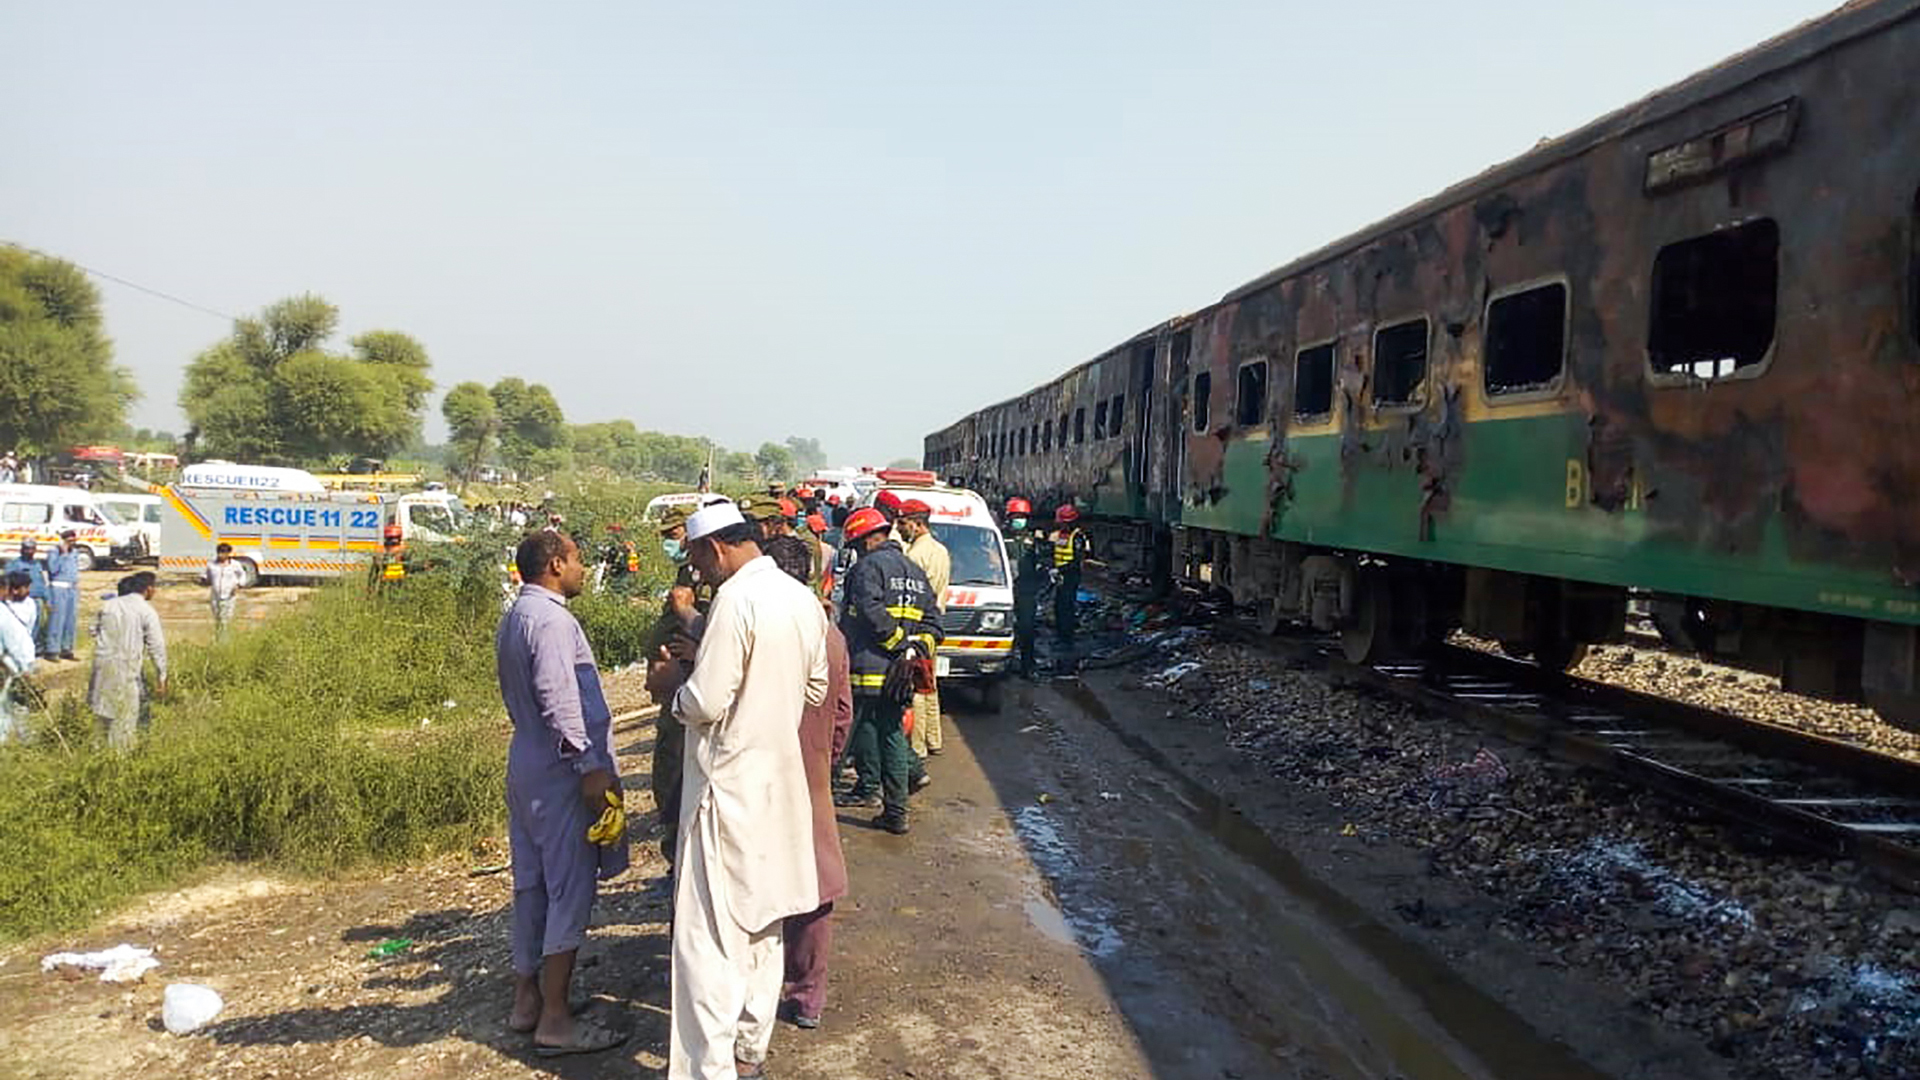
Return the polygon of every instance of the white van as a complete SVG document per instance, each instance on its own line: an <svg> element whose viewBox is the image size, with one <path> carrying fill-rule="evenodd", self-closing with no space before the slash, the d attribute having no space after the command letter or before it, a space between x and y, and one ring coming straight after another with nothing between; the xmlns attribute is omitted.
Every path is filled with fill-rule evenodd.
<svg viewBox="0 0 1920 1080"><path fill-rule="evenodd" d="M891 491L903 501L914 498L930 506L930 529L949 553L951 572L943 603L942 628L945 636L935 661L937 676L978 682L988 708L999 709L1003 680L1010 671L1014 645L1012 577L1003 536L986 501L973 491L940 483L934 473L916 470L880 470L872 496L862 501L869 506L880 491Z"/></svg>
<svg viewBox="0 0 1920 1080"><path fill-rule="evenodd" d="M221 460L212 460L186 466L177 482L182 487L325 495L330 490L310 472L295 468L237 464Z"/></svg>
<svg viewBox="0 0 1920 1080"><path fill-rule="evenodd" d="M115 523L129 526L141 535L147 558L158 558L162 553L162 499L157 496L116 492L105 493L93 492L94 503Z"/></svg>
<svg viewBox="0 0 1920 1080"><path fill-rule="evenodd" d="M147 555L139 531L111 520L96 504L96 497L83 489L44 485L0 484L0 549L12 554L23 540L35 539L42 555L60 541L60 532L71 529L76 532L75 548L82 571L100 565L133 562Z"/></svg>

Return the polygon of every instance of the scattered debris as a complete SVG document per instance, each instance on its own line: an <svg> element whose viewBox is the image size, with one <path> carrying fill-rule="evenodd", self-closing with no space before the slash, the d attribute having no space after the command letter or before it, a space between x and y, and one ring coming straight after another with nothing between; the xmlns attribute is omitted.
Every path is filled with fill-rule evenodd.
<svg viewBox="0 0 1920 1080"><path fill-rule="evenodd" d="M74 971L100 971L100 981L117 983L142 981L146 973L160 965L151 948L136 947L125 943L109 949L83 953L68 952L51 954L41 959L42 972L50 972L60 968Z"/></svg>
<svg viewBox="0 0 1920 1080"><path fill-rule="evenodd" d="M224 1001L216 991L206 986L184 983L167 985L163 993L162 1018L165 1029L176 1036L189 1034L212 1021L224 1007Z"/></svg>
<svg viewBox="0 0 1920 1080"><path fill-rule="evenodd" d="M406 938L386 939L367 952L366 956L370 959L385 959L401 954L414 946L413 940Z"/></svg>

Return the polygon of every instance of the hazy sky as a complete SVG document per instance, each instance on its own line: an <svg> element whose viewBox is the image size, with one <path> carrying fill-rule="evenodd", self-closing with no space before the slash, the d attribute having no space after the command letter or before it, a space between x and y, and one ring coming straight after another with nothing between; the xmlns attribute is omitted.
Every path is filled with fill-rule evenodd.
<svg viewBox="0 0 1920 1080"><path fill-rule="evenodd" d="M708 435L735 447L809 434L847 463L918 454L921 435L982 404L1013 395L1174 313L1194 309L1277 264L1830 8L1823 0L1382 0L1185 3L903 2L568 3L164 0L0 2L0 236L234 315L307 290L341 306L345 331L397 328L424 341L440 386L513 374L550 384L572 421L630 418L641 427ZM228 329L221 319L102 281L109 330L144 391L135 424L180 430L176 399L183 365Z"/></svg>

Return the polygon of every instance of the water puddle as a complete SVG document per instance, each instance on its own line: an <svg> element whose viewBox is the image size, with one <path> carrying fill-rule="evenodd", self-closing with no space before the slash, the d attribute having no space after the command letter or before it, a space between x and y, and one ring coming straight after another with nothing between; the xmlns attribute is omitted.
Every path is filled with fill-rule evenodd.
<svg viewBox="0 0 1920 1080"><path fill-rule="evenodd" d="M1279 943L1292 961L1331 1001L1362 1023L1409 1080L1454 1080L1467 1076L1448 1054L1345 963L1325 939L1326 926L1338 926L1345 940L1390 973L1401 989L1415 998L1440 1027L1498 1076L1524 1080L1605 1080L1604 1075L1579 1059L1563 1044L1544 1037L1520 1017L1451 971L1439 958L1397 934L1340 893L1308 873L1294 855L1274 842L1267 833L1180 769L1162 751L1115 720L1100 698L1084 684L1058 683L1052 688L1168 777L1184 801L1191 822L1262 873L1315 916L1310 922L1275 909L1262 927L1270 940Z"/></svg>
<svg viewBox="0 0 1920 1080"><path fill-rule="evenodd" d="M1026 913L1043 934L1076 946L1095 958L1111 956L1123 946L1124 940L1114 925L1115 913L1110 905L1095 898L1067 896L1057 905L1037 898L1026 903ZM1012 814L1014 829L1035 866L1048 881L1071 882L1079 869L1079 859L1044 808L1031 806L1018 809Z"/></svg>

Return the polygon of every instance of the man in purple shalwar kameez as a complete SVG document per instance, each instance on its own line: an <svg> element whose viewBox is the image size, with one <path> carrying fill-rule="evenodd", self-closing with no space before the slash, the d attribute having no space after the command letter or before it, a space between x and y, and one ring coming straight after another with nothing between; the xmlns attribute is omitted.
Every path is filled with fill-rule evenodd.
<svg viewBox="0 0 1920 1080"><path fill-rule="evenodd" d="M571 977L600 879L613 877L627 868L626 838L605 846L589 842L586 834L607 807L607 792L621 795L611 742L611 715L602 692L590 646L565 601L581 592L586 570L572 541L558 532L544 531L527 536L517 548L516 561L523 585L495 635L500 689L514 728L508 755L507 794L514 896L512 953L516 980L510 1027L532 1034L536 1053L544 1056L601 1051L622 1044L627 1036L572 1013L568 1002Z"/></svg>

